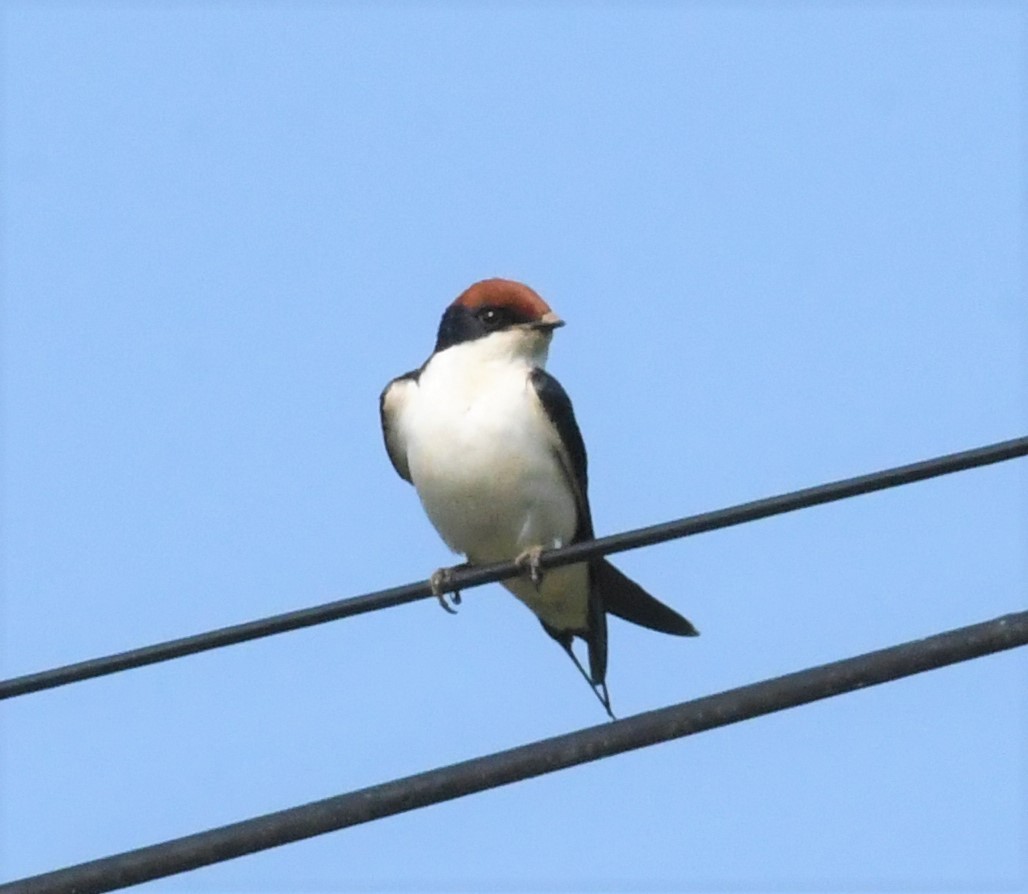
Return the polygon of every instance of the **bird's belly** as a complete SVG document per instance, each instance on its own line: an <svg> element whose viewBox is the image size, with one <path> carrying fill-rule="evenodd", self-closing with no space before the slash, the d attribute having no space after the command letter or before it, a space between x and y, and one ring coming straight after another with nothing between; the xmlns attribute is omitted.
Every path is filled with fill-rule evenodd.
<svg viewBox="0 0 1028 894"><path fill-rule="evenodd" d="M571 485L556 453L552 428L534 399L527 399L525 378L508 377L482 388L474 396L461 394L458 389L429 391L430 385L422 382L424 400L413 407L407 451L410 475L426 513L447 546L478 564L512 560L531 547L553 548L571 543L578 526L578 510ZM562 630L585 630L589 572L584 564L547 572L538 591L526 577L504 581L503 585L552 627Z"/></svg>
<svg viewBox="0 0 1028 894"><path fill-rule="evenodd" d="M450 439L433 438L429 449L412 449L409 454L411 475L427 515L445 542L456 552L464 553L472 562L483 563L511 559L532 546L548 548L568 543L576 531L577 509L556 457L542 446L508 432L506 437L467 443L455 431Z"/></svg>
<svg viewBox="0 0 1028 894"><path fill-rule="evenodd" d="M577 519L575 503L555 458L532 456L530 451L513 456L498 450L487 463L482 455L455 465L435 464L431 470L411 468L424 509L445 542L455 551L465 554L471 562L479 564L511 560L532 546L551 548L569 543L573 537ZM582 631L586 628L588 585L586 565L577 565L547 571L538 590L526 576L503 581L504 586L554 629Z"/></svg>

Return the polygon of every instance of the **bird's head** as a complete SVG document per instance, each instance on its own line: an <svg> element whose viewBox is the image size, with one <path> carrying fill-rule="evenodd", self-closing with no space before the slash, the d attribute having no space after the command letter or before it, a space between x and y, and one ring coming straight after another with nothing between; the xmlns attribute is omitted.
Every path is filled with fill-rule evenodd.
<svg viewBox="0 0 1028 894"><path fill-rule="evenodd" d="M493 278L476 282L463 292L445 311L439 327L435 351L438 352L462 343L485 340L496 352L544 360L554 329L565 324L536 292L524 284L510 280Z"/></svg>

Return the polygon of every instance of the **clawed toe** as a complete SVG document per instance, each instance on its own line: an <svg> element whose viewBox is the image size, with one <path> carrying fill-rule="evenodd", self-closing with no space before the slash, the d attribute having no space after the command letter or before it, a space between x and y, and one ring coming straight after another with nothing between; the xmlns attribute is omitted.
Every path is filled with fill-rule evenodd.
<svg viewBox="0 0 1028 894"><path fill-rule="evenodd" d="M450 590L455 571L464 566L457 566L457 568L440 568L433 573L429 580L432 592L437 599L441 607L450 614L457 614L455 606L461 605L461 595L459 590Z"/></svg>
<svg viewBox="0 0 1028 894"><path fill-rule="evenodd" d="M542 546L535 546L526 550L515 559L515 563L528 575L534 586L538 589L542 583L543 577L543 571L540 559L542 551Z"/></svg>

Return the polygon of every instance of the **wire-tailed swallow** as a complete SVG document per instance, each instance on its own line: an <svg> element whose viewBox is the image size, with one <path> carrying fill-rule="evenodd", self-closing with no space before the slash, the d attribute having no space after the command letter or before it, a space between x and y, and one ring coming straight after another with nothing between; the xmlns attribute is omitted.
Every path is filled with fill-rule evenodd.
<svg viewBox="0 0 1028 894"><path fill-rule="evenodd" d="M543 572L538 561L541 551L594 538L588 498L586 449L567 393L544 368L553 331L564 323L535 291L520 282L489 278L471 286L447 308L441 320L433 353L422 366L391 381L380 396L381 419L387 452L399 476L414 485L428 517L448 546L475 565L516 559L526 573L502 584L537 615L547 633L565 649L613 719L606 682L607 648L606 612L660 632L691 637L698 632L688 620L650 595L603 558ZM442 594L453 569L441 569L432 576L433 587L443 606L450 610ZM585 671L571 647L576 635L587 643L589 671Z"/></svg>

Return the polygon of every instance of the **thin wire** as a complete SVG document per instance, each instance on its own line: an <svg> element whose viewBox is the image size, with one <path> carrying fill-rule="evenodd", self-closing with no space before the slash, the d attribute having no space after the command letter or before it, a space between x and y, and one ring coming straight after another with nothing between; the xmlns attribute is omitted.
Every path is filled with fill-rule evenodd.
<svg viewBox="0 0 1028 894"><path fill-rule="evenodd" d="M744 523L797 510L1028 455L1028 436L788 493L580 543L542 553L541 567L549 568ZM1 700L248 641L413 602L432 595L428 580L314 606L0 681ZM449 590L463 590L518 575L521 569L512 561L454 571Z"/></svg>
<svg viewBox="0 0 1028 894"><path fill-rule="evenodd" d="M697 699L333 797L6 884L0 884L0 894L93 894L157 879L570 767L952 664L1028 644L1028 610Z"/></svg>

